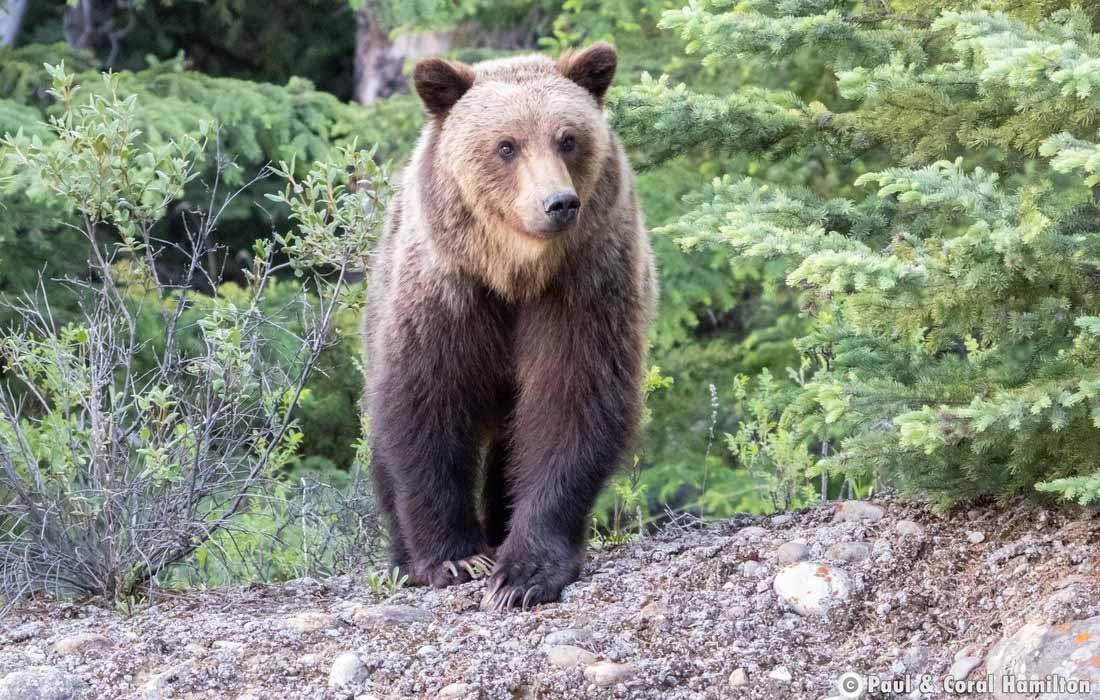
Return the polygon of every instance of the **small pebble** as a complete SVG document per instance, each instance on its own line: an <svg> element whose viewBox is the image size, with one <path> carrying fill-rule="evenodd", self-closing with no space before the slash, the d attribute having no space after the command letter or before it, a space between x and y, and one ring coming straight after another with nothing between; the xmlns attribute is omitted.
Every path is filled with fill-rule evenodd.
<svg viewBox="0 0 1100 700"><path fill-rule="evenodd" d="M568 645L559 645L551 648L547 653L550 664L558 668L571 668L577 666L588 666L592 664L596 661L596 656L587 650L576 646Z"/></svg>
<svg viewBox="0 0 1100 700"><path fill-rule="evenodd" d="M345 652L336 658L330 671L328 687L339 688L359 682L364 675L366 670L358 654L351 652Z"/></svg>
<svg viewBox="0 0 1100 700"><path fill-rule="evenodd" d="M805 544L798 542L787 542L779 547L776 552L777 560L780 564L787 564L805 560L809 557L809 551Z"/></svg>
<svg viewBox="0 0 1100 700"><path fill-rule="evenodd" d="M924 534L924 530L923 526L916 522L911 520L900 520L895 524L895 528L898 533L905 536L921 536Z"/></svg>
<svg viewBox="0 0 1100 700"><path fill-rule="evenodd" d="M747 671L743 668L737 668L730 674L729 681L729 685L733 688L742 687L748 683Z"/></svg>
<svg viewBox="0 0 1100 700"><path fill-rule="evenodd" d="M602 687L613 686L628 680L636 674L636 670L631 664L623 664L606 661L600 661L586 667L584 671L585 680L597 686Z"/></svg>

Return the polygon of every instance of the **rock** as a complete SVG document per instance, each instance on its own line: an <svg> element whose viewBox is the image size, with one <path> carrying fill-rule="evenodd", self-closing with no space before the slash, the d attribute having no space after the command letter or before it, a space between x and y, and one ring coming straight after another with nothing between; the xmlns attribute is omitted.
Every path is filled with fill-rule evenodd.
<svg viewBox="0 0 1100 700"><path fill-rule="evenodd" d="M145 685L143 689L143 696L145 700L165 700L175 695L173 685L194 668L194 661L189 660L153 676Z"/></svg>
<svg viewBox="0 0 1100 700"><path fill-rule="evenodd" d="M957 680L965 680L970 674L982 661L982 656L981 649L974 645L967 645L961 649L955 654L953 662L948 670L947 675Z"/></svg>
<svg viewBox="0 0 1100 700"><path fill-rule="evenodd" d="M217 640L213 642L212 647L217 650L227 654L240 654L244 652L245 648L245 643L231 640Z"/></svg>
<svg viewBox="0 0 1100 700"><path fill-rule="evenodd" d="M318 653L307 653L298 658L295 664L304 668L317 668L321 666L324 658Z"/></svg>
<svg viewBox="0 0 1100 700"><path fill-rule="evenodd" d="M415 607L403 605L375 605L365 606L358 604L353 604L345 607L345 612L353 623L359 625L368 624L401 625L432 622L435 618L429 611Z"/></svg>
<svg viewBox="0 0 1100 700"><path fill-rule="evenodd" d="M331 628L336 626L336 622L333 616L327 614L319 611L308 611L298 613L280 621L280 626L302 632L306 632L317 631Z"/></svg>
<svg viewBox="0 0 1100 700"><path fill-rule="evenodd" d="M839 521L863 521L876 522L882 519L884 512L883 508L877 505L862 501L845 501L837 504L834 520Z"/></svg>
<svg viewBox="0 0 1100 700"><path fill-rule="evenodd" d="M864 560L868 558L870 554L870 547L865 542L840 542L832 546L828 549L826 554L827 558L839 561L851 562Z"/></svg>
<svg viewBox="0 0 1100 700"><path fill-rule="evenodd" d="M330 671L328 684L330 688L340 688L360 682L365 675L366 669L359 655L353 652L346 652L339 655L335 660Z"/></svg>
<svg viewBox="0 0 1100 700"><path fill-rule="evenodd" d="M35 620L16 626L7 633L7 641L11 643L18 643L26 641L39 635L46 630L43 622Z"/></svg>
<svg viewBox="0 0 1100 700"><path fill-rule="evenodd" d="M730 674L729 681L730 687L735 688L745 686L748 682L748 678L746 670L743 668L737 668Z"/></svg>
<svg viewBox="0 0 1100 700"><path fill-rule="evenodd" d="M810 615L821 614L833 605L847 599L851 590L847 576L840 570L824 565L806 562L800 562L785 567L777 574L773 583L773 588L777 596L800 615Z"/></svg>
<svg viewBox="0 0 1100 700"><path fill-rule="evenodd" d="M753 560L747 560L740 565L741 574L746 577L752 578L760 576L767 570L759 561Z"/></svg>
<svg viewBox="0 0 1100 700"><path fill-rule="evenodd" d="M54 653L62 655L82 654L91 651L107 648L113 645L106 636L92 633L78 633L64 637L53 644L51 648Z"/></svg>
<svg viewBox="0 0 1100 700"><path fill-rule="evenodd" d="M601 687L613 686L626 681L635 675L636 670L632 665L605 661L600 661L587 666L584 670L585 679L589 682Z"/></svg>
<svg viewBox="0 0 1100 700"><path fill-rule="evenodd" d="M924 530L923 526L916 522L911 520L900 520L895 523L895 530L900 534L904 536L910 536L919 537L924 535Z"/></svg>
<svg viewBox="0 0 1100 700"><path fill-rule="evenodd" d="M787 564L805 560L809 557L809 551L805 544L798 542L787 542L779 547L776 552L777 559L780 564Z"/></svg>
<svg viewBox="0 0 1100 700"><path fill-rule="evenodd" d="M438 700L450 700L462 698L469 692L470 688L468 684L459 682L450 684L442 688L437 695Z"/></svg>
<svg viewBox="0 0 1100 700"><path fill-rule="evenodd" d="M983 532L979 531L967 531L967 538L970 543L975 545L981 543L985 540L985 536Z"/></svg>
<svg viewBox="0 0 1100 700"><path fill-rule="evenodd" d="M642 617L649 618L655 618L663 616L666 614L666 606L660 601L651 601L642 606L640 610Z"/></svg>
<svg viewBox="0 0 1100 700"><path fill-rule="evenodd" d="M80 697L82 688L80 680L76 677L51 666L33 666L8 674L0 679L0 700L74 700Z"/></svg>
<svg viewBox="0 0 1100 700"><path fill-rule="evenodd" d="M576 646L563 644L552 647L547 653L550 664L558 668L572 668L579 665L588 666L596 662L596 656L585 649Z"/></svg>
<svg viewBox="0 0 1100 700"><path fill-rule="evenodd" d="M986 670L997 680L1009 676L1033 678L1045 678L1049 676L1089 682L1094 694L1074 693L1040 695L1041 700L1053 700L1064 697L1092 698L1100 684L1100 615L1086 619L1058 625L1035 623L1025 624L1010 635L997 642L989 651ZM992 697L1005 700L1032 696L1009 693L999 684Z"/></svg>
<svg viewBox="0 0 1100 700"><path fill-rule="evenodd" d="M915 643L906 650L903 660L906 670L912 672L916 672L922 669L927 662L929 657L929 649L925 644L919 643Z"/></svg>
<svg viewBox="0 0 1100 700"><path fill-rule="evenodd" d="M1074 585L1056 591L1044 601L1041 610L1043 620L1050 623L1056 623L1076 619L1089 605L1089 595L1086 587Z"/></svg>
<svg viewBox="0 0 1100 700"><path fill-rule="evenodd" d="M544 646L549 647L564 644L571 644L586 643L592 640L592 633L586 629L578 628L568 628L548 634L543 641Z"/></svg>
<svg viewBox="0 0 1100 700"><path fill-rule="evenodd" d="M771 526L778 527L788 524L794 520L794 516L790 514L786 513L773 516L771 519Z"/></svg>
<svg viewBox="0 0 1100 700"><path fill-rule="evenodd" d="M433 645L424 645L417 649L416 656L423 658L430 658L436 656L439 651L437 647Z"/></svg>
<svg viewBox="0 0 1100 700"><path fill-rule="evenodd" d="M786 666L779 666L774 669L768 674L770 678L782 683L789 683L793 680L793 676Z"/></svg>
<svg viewBox="0 0 1100 700"><path fill-rule="evenodd" d="M748 526L739 530L738 535L746 539L756 539L765 536L768 532L765 528L758 526Z"/></svg>

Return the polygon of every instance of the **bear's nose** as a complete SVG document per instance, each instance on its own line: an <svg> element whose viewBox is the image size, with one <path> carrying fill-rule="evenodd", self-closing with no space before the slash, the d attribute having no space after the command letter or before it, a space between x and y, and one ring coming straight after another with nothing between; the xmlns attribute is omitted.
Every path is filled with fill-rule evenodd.
<svg viewBox="0 0 1100 700"><path fill-rule="evenodd" d="M573 224L576 218L580 205L579 196L572 190L564 190L551 195L543 200L544 211L551 220L557 227L564 228Z"/></svg>

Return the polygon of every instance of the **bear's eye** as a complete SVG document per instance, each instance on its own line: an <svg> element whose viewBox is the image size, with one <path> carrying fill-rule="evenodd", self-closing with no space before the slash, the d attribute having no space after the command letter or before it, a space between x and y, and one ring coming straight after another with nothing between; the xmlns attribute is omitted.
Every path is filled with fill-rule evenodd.
<svg viewBox="0 0 1100 700"><path fill-rule="evenodd" d="M576 141L574 135L568 134L561 139L559 146L559 150L563 153L572 153L576 148Z"/></svg>
<svg viewBox="0 0 1100 700"><path fill-rule="evenodd" d="M514 142L505 140L498 144L498 154L503 160L508 161L515 157L516 149Z"/></svg>

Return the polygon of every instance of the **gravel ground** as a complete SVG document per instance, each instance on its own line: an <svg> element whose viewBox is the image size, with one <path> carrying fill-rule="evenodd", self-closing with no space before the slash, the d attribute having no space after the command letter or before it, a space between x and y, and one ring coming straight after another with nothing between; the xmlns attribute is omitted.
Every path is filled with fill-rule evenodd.
<svg viewBox="0 0 1100 700"><path fill-rule="evenodd" d="M872 505L854 502L768 518L746 516L704 526L678 528L610 550L592 552L581 580L567 589L563 601L527 611L496 612L479 610L483 581L443 590L405 589L383 600L352 577L179 594L164 593L129 617L97 605L33 603L0 620L0 700L137 699L183 698L219 700L417 698L553 699L584 698L716 699L721 698L825 698L837 695L836 680L846 670L888 677L916 674L984 676L980 667L993 644L1028 621L1052 625L1100 617L1100 518L1021 503L939 515L924 506L888 500ZM805 565L826 586L823 600L776 592L776 574L785 566L793 572ZM940 697L946 694L934 688L910 697Z"/></svg>

